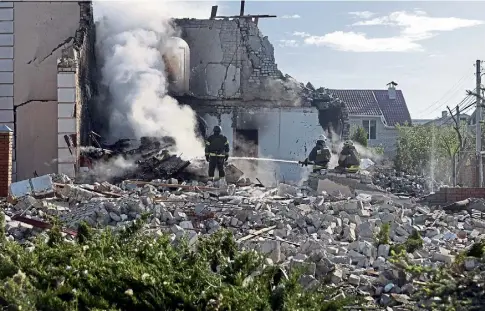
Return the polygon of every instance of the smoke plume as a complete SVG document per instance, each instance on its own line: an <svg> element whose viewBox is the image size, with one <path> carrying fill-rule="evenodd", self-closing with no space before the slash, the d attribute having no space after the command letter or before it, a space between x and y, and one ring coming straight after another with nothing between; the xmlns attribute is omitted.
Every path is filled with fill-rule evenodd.
<svg viewBox="0 0 485 311"><path fill-rule="evenodd" d="M96 45L98 58L101 62L101 83L109 93L105 98L105 102L99 104L108 107L106 111L109 124L109 138L113 140L121 138L139 138L143 136L171 136L177 144L175 152L182 153L183 157L188 158L203 155L203 145L196 136L196 116L194 111L187 106L182 106L173 98L167 94L168 82L162 55L171 47L168 43L171 37L179 35L171 19L182 14L186 17L199 17L202 12L206 16L211 10L195 3L186 4L186 2L161 0L157 1L94 1L94 13L96 21L97 41Z"/></svg>

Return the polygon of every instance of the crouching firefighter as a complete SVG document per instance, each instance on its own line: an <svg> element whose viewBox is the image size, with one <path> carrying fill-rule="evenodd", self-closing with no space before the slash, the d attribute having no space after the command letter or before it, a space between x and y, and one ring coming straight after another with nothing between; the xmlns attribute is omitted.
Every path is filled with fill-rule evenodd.
<svg viewBox="0 0 485 311"><path fill-rule="evenodd" d="M220 179L225 177L224 167L224 163L228 160L229 154L229 144L227 138L223 135L221 133L222 130L220 126L215 126L213 130L213 135L209 136L206 142L205 151L205 155L206 159L209 163L209 170L208 174L210 179L213 179L215 174L215 169L217 168Z"/></svg>
<svg viewBox="0 0 485 311"><path fill-rule="evenodd" d="M315 173L328 168L328 164L331 158L331 153L330 149L326 146L326 138L322 136L317 140L316 144L310 153L308 157L302 164L304 165L313 164L313 172Z"/></svg>
<svg viewBox="0 0 485 311"><path fill-rule="evenodd" d="M338 168L346 171L350 173L356 173L360 168L360 157L352 141L348 140L344 142L344 145L339 155Z"/></svg>

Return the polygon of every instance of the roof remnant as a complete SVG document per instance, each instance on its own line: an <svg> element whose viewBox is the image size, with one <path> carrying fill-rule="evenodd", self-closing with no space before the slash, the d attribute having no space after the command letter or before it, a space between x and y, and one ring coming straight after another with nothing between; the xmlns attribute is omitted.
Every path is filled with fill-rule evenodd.
<svg viewBox="0 0 485 311"><path fill-rule="evenodd" d="M396 99L390 99L389 96L388 90L329 90L329 92L343 101L344 101L348 108L350 115L381 116L385 118L387 125L394 126L398 124L411 123L411 117L401 90L396 90Z"/></svg>

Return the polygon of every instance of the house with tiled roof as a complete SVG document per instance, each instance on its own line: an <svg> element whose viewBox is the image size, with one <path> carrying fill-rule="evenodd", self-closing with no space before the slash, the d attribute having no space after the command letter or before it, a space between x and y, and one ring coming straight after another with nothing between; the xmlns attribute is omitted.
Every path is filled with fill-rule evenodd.
<svg viewBox="0 0 485 311"><path fill-rule="evenodd" d="M390 156L395 155L396 146L397 132L396 125L401 124L412 124L411 117L402 91L396 89L397 84L393 81L387 84L387 89L381 90L364 90L350 89L346 90L342 89L329 89L330 93L344 102L348 110L350 126L353 127L361 126L368 132L368 142L369 146L380 146L384 147L385 153Z"/></svg>

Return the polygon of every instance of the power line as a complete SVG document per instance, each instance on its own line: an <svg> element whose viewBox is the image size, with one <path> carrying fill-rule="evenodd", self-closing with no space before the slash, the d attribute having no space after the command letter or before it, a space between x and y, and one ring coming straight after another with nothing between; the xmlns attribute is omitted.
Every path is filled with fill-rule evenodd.
<svg viewBox="0 0 485 311"><path fill-rule="evenodd" d="M459 90L463 83L463 80L467 77L471 78L470 77L468 73L469 72L467 72L439 99L429 106L417 113L421 114L435 107L440 104L443 104L440 102L447 97L448 97L448 102L452 94L449 95L450 92L453 92L453 95ZM436 110L441 108L442 105L441 105L436 108L432 112L436 111Z"/></svg>
<svg viewBox="0 0 485 311"><path fill-rule="evenodd" d="M469 95L467 95L457 106L459 107L460 113L464 113L464 110L463 112L465 106L468 108L471 100L472 101L473 101L473 97ZM456 116L456 112L454 115L453 112L450 116L440 122L440 125L446 124L447 123ZM468 106L466 106L467 104Z"/></svg>

